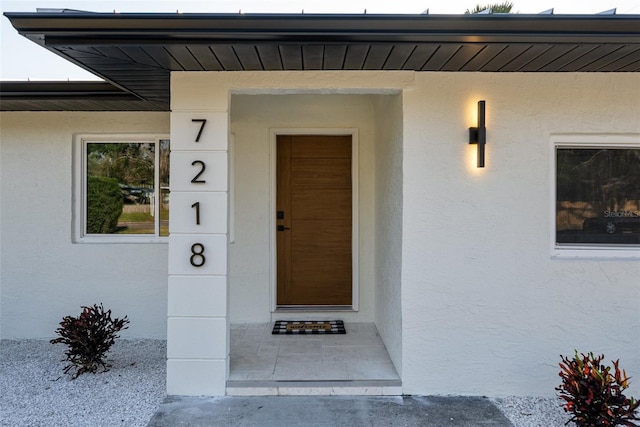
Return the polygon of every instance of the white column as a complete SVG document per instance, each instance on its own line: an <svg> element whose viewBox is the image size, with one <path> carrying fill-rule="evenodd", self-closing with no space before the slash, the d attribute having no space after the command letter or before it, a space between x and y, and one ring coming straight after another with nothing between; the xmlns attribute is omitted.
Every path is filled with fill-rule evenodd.
<svg viewBox="0 0 640 427"><path fill-rule="evenodd" d="M170 225L168 273L167 390L168 395L197 395L220 396L225 394L229 351L227 304L228 157L228 110L188 110L174 109L171 114Z"/></svg>

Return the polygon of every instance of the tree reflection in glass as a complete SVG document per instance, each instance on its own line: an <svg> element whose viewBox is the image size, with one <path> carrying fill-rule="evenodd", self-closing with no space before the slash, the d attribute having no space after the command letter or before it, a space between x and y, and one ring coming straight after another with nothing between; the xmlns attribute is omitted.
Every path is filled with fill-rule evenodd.
<svg viewBox="0 0 640 427"><path fill-rule="evenodd" d="M160 140L159 157L160 192L159 201L159 219L160 217L159 232L160 236L169 236L169 203L170 199L169 180L170 140Z"/></svg>
<svg viewBox="0 0 640 427"><path fill-rule="evenodd" d="M617 148L609 149L575 148L557 148L556 225L556 242L561 243L577 243L636 244L640 243L640 149Z"/></svg>
<svg viewBox="0 0 640 427"><path fill-rule="evenodd" d="M86 234L155 234L155 143L88 143L87 148L87 207Z"/></svg>

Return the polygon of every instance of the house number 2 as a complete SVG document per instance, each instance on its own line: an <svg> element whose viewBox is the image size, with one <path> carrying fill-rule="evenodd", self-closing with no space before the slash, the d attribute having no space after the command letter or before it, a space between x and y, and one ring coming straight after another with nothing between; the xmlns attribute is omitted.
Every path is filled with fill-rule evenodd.
<svg viewBox="0 0 640 427"><path fill-rule="evenodd" d="M189 259L190 263L193 267L200 267L204 266L206 262L206 258L204 254L205 248L203 244L199 243L191 244L191 255ZM205 163L200 160L196 160L191 163L192 167L198 165L200 168L199 172L195 175L191 181L191 183L198 184L206 183L207 182L199 177L204 173L206 168ZM198 143L199 142L207 121L206 119L192 119L192 123L199 123L200 126L194 142ZM190 206L195 209L195 219L196 225L200 225L200 202L195 202Z"/></svg>

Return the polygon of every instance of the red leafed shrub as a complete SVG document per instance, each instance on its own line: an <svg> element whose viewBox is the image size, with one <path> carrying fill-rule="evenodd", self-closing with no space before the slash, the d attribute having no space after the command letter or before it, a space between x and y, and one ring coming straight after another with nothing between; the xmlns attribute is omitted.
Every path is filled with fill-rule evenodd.
<svg viewBox="0 0 640 427"><path fill-rule="evenodd" d="M576 350L573 360L561 355L562 363L559 364L561 370L559 374L562 379L562 384L556 388L561 399L565 400L564 410L572 415L567 424L573 421L579 427L622 426L633 427L640 426L633 420L639 420L637 412L640 402L631 397L626 397L623 393L629 386L629 378L624 370L619 370L619 359L613 362L614 373L610 372L612 367L601 365L604 355L596 357L592 353L579 355Z"/></svg>
<svg viewBox="0 0 640 427"><path fill-rule="evenodd" d="M83 310L79 317L65 316L56 332L60 337L50 340L52 344L61 343L66 344L69 348L65 351L66 361L70 362L64 369L64 373L68 373L72 369L76 368L74 379L86 372L96 373L100 366L106 372L110 366L105 362L105 355L119 336L117 334L120 330L127 329L129 321L126 315L123 319L111 318L111 310L105 311L102 304L98 305L94 304L92 307L82 306Z"/></svg>

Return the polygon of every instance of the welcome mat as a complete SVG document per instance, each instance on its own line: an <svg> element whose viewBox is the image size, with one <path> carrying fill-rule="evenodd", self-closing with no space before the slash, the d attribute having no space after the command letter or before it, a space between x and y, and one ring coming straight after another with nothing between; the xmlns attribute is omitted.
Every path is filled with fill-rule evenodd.
<svg viewBox="0 0 640 427"><path fill-rule="evenodd" d="M285 321L279 320L275 322L272 334L347 334L342 320L322 321Z"/></svg>

